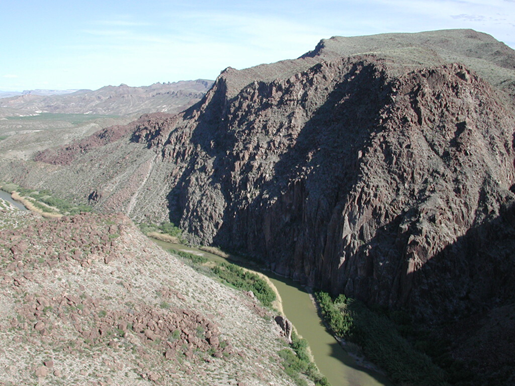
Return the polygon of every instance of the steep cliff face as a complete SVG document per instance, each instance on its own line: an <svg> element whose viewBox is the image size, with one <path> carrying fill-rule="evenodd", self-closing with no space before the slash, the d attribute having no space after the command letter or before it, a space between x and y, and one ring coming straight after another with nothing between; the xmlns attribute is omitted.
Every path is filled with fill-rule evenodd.
<svg viewBox="0 0 515 386"><path fill-rule="evenodd" d="M514 182L513 151L514 116L496 99L494 90L463 66L449 65L412 71L400 77L389 77L388 64L367 57L319 64L292 78L268 83L257 82L244 88L236 98L228 101L223 76L218 82L203 107L191 113L186 125L161 133L168 140L149 139L148 145L165 142L159 148L165 161L172 163L177 174L168 197L172 217L199 242L217 244L263 258L277 272L314 285L383 305L412 307L421 314L464 311L471 298L488 298L491 289L477 284L474 274L480 272L484 281L496 280L500 272L482 269L497 264L486 255L470 256L468 231L482 226L501 214L501 206L509 204L514 196L509 190ZM436 287L449 303L427 293ZM513 273L509 270L501 270L502 278ZM437 256L440 264L428 264ZM510 258L501 264L510 268Z"/></svg>
<svg viewBox="0 0 515 386"><path fill-rule="evenodd" d="M512 202L515 196L510 189L515 182L513 139L515 120L509 94L515 77L513 52L486 35L463 31L457 32L358 38L364 46L360 54L356 44L337 38L324 42L313 52L299 59L240 71L229 68L223 72L201 102L179 115L160 119L143 118L121 139L92 148L86 148L66 166L41 178L42 163L36 172L12 165L8 177L41 185L59 186L61 190L91 198L100 209L122 209L135 219L172 220L188 231L193 242L219 245L262 258L273 270L303 282L385 306L407 308L420 317L436 319L448 314L461 315L507 293L502 283L513 281L513 259L506 239L511 231ZM484 81L477 73L483 73L488 65L495 75ZM42 161L59 165L58 159L47 153ZM66 150L55 153L68 161ZM467 65L451 63L454 57ZM458 37L460 49L452 50ZM489 46L486 54L477 47ZM396 44L380 46L393 39Z"/></svg>

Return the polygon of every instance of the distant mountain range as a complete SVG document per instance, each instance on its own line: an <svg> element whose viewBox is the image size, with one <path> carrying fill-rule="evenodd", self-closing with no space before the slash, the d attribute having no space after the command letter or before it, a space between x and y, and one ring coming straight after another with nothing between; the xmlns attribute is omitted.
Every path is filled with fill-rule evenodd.
<svg viewBox="0 0 515 386"><path fill-rule="evenodd" d="M25 95L37 95L41 96L60 95L73 93L80 90L79 89L61 90L38 89L32 90L25 90L21 92L13 91L0 91L0 99L5 98L16 96ZM90 90L82 90L85 91L92 91Z"/></svg>
<svg viewBox="0 0 515 386"><path fill-rule="evenodd" d="M31 115L41 113L78 114L127 115L139 115L151 112L161 112L176 113L198 101L209 89L214 82L210 80L195 80L193 81L182 81L171 83L156 83L150 86L138 87L131 87L124 84L117 86L106 86L94 91L88 90L31 90L20 93L6 92L0 92L0 117Z"/></svg>

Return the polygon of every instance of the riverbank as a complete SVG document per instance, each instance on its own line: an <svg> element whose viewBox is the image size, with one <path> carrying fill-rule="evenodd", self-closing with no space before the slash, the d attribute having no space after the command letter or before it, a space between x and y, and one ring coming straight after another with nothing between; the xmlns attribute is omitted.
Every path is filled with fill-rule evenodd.
<svg viewBox="0 0 515 386"><path fill-rule="evenodd" d="M422 385L447 385L445 371L432 361L430 357L418 349L416 345L401 334L402 330L394 320L400 321L405 320L409 324L409 316L401 311L394 311L390 314L377 312L370 309L363 303L358 300L339 295L335 300L326 292L317 292L315 296L320 309L320 313L334 334L340 338L354 342L363 352L363 356L380 368L397 384Z"/></svg>
<svg viewBox="0 0 515 386"><path fill-rule="evenodd" d="M253 273L261 277L274 292L276 296L276 300L272 301L272 307L278 311L283 317L286 317L284 313L283 304L280 292L268 276L259 271L250 269L250 268L240 266L241 268ZM238 262L236 263L248 262L241 258L237 256L231 255L215 247L205 246L201 246L199 249L204 252L220 257L230 262ZM153 235L149 234L150 237L154 237Z"/></svg>
<svg viewBox="0 0 515 386"><path fill-rule="evenodd" d="M0 189L0 197L4 202L15 210L27 211L27 209L20 203L12 199L11 194L5 191Z"/></svg>
<svg viewBox="0 0 515 386"><path fill-rule="evenodd" d="M378 366L367 359L363 352L363 349L357 344L347 341L333 332L333 336L343 349L353 358L357 365L364 368L378 373L386 377L386 372ZM315 297L315 293L310 289L309 293L312 302L324 325L328 330L332 331L331 327L322 315L322 310L320 306Z"/></svg>
<svg viewBox="0 0 515 386"><path fill-rule="evenodd" d="M180 244L177 239L178 238L155 232L151 232L146 235L152 240L165 249L175 249L183 252L205 257L218 262L236 263L241 268L258 276L267 283L267 284L275 294L276 298L272 303L272 308L276 309L283 317L284 315L283 302L279 291L270 279L264 274L256 270L252 270L246 266L240 266L245 261L237 256L231 255L217 248L203 246L197 249Z"/></svg>
<svg viewBox="0 0 515 386"><path fill-rule="evenodd" d="M82 204L72 203L64 199L54 196L53 193L47 190L38 190L28 189L13 183L7 183L3 181L0 181L0 189L10 194L11 194L11 199L18 203L23 204L24 208L40 215L46 218L52 219L59 218L66 215L73 215L92 211L92 207L86 204Z"/></svg>
<svg viewBox="0 0 515 386"><path fill-rule="evenodd" d="M60 218L63 216L62 214L46 212L39 208L35 206L33 202L30 200L26 198L21 196L18 192L14 191L11 194L12 199L22 204L29 210L40 215L45 218L52 219Z"/></svg>
<svg viewBox="0 0 515 386"><path fill-rule="evenodd" d="M280 312L294 325L296 333L308 342L310 354L319 369L327 378L332 386L392 386L391 382L383 375L365 367L355 361L353 357L348 353L344 349L325 326L319 316L308 290L297 283L268 271L259 272L257 266L248 260L234 255L229 254L212 247L203 247L199 249L178 244L169 244L156 240L154 241L166 250L173 249L203 256L218 262L230 262L259 275L271 283L270 288L279 295L276 299L280 299Z"/></svg>

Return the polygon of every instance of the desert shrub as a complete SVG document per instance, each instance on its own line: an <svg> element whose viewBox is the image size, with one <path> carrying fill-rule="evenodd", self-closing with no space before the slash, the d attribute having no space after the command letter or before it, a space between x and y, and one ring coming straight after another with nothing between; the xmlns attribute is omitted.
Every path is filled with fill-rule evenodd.
<svg viewBox="0 0 515 386"><path fill-rule="evenodd" d="M173 237L176 237L180 239L182 234L182 230L169 221L168 223L164 223L159 226L158 228L162 233L167 234Z"/></svg>
<svg viewBox="0 0 515 386"><path fill-rule="evenodd" d="M85 204L73 204L66 200L52 196L51 192L47 190L37 191L17 186L14 189L23 197L30 197L36 201L33 202L34 206L45 212L53 212L53 210L44 205L40 204L42 203L55 208L62 214L74 215L83 212L92 212L92 207Z"/></svg>
<svg viewBox="0 0 515 386"><path fill-rule="evenodd" d="M139 223L138 225L140 229L145 235L159 239L161 239L152 233L167 235L176 238L176 241L172 241L175 243L177 242L179 243L183 243L182 234L182 230L170 222L166 223L162 223L161 225L157 225L148 223ZM172 242L164 238L163 241L167 241Z"/></svg>
<svg viewBox="0 0 515 386"><path fill-rule="evenodd" d="M308 352L308 345L307 341L301 338L293 330L292 337L291 349L283 349L278 354L283 360L284 371L295 381L297 385L305 385L308 383L299 374L303 374L308 378L314 382L316 386L330 386L328 380L320 373L315 364L311 362Z"/></svg>
<svg viewBox="0 0 515 386"><path fill-rule="evenodd" d="M170 252L183 258L186 259L190 260L192 263L197 264L204 264L208 262L209 261L206 257L186 252L173 249L170 249Z"/></svg>
<svg viewBox="0 0 515 386"><path fill-rule="evenodd" d="M344 310L347 303L347 299L344 295L340 295L334 302L331 298L328 293L323 292L319 292L314 295L317 301L322 315L335 334L339 336L349 338L352 334L352 330L354 326L352 316L349 312L342 312L342 307Z"/></svg>
<svg viewBox="0 0 515 386"><path fill-rule="evenodd" d="M171 307L170 304L165 301L163 301L160 303L160 307L163 309L169 309Z"/></svg>
<svg viewBox="0 0 515 386"><path fill-rule="evenodd" d="M137 224L142 233L148 236L150 234L154 232L159 232L158 226L153 224L147 223L139 223Z"/></svg>

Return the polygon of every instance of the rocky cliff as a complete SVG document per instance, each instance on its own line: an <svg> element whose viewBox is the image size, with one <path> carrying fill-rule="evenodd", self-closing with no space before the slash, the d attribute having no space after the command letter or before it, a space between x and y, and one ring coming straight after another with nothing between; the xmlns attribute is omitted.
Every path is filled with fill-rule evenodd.
<svg viewBox="0 0 515 386"><path fill-rule="evenodd" d="M37 187L43 186L72 195L79 195L105 210L123 210L137 221L174 221L189 233L192 242L218 245L261 258L275 271L314 286L359 298L370 304L407 309L419 317L432 320L461 315L487 306L492 300L510 296L504 283L513 282L513 262L505 235L510 234L515 171L514 166L513 133L515 126L513 99L515 52L487 35L466 30L351 38L331 38L299 59L243 70L225 69L202 101L179 115L158 118L144 117L111 141L90 140L95 146L76 145L38 155L41 162L32 167L10 161L0 176Z"/></svg>

